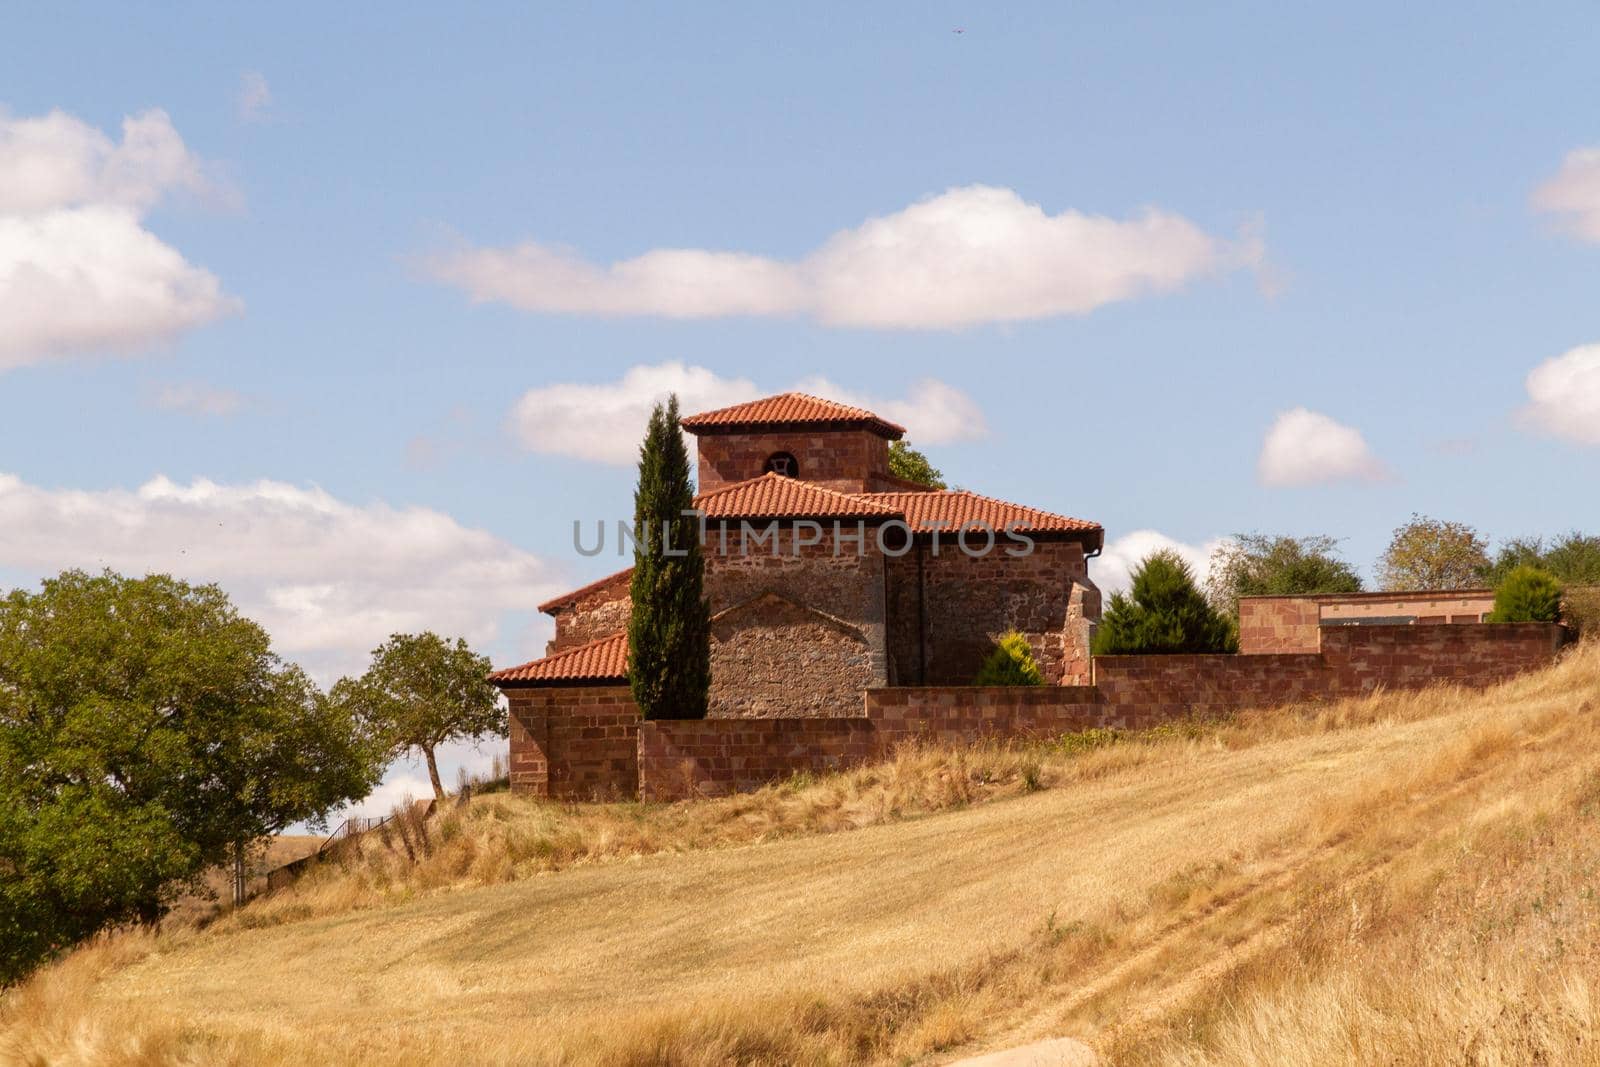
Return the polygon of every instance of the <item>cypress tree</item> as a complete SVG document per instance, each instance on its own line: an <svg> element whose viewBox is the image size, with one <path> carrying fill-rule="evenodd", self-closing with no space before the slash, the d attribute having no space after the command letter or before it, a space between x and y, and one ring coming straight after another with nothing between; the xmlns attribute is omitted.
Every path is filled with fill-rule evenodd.
<svg viewBox="0 0 1600 1067"><path fill-rule="evenodd" d="M692 514L694 489L690 476L688 455L680 427L677 397L672 395L666 405L655 406L641 450L634 513L636 540L630 591L632 606L629 628L628 674L634 699L645 719L694 719L706 716L710 678L709 646L710 612L704 593L704 560L699 540L699 520Z"/></svg>

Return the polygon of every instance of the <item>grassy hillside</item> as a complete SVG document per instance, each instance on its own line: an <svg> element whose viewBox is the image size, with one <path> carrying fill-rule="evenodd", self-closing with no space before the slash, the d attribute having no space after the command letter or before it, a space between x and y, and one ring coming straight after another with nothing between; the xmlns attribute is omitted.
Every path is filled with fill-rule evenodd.
<svg viewBox="0 0 1600 1067"><path fill-rule="evenodd" d="M918 752L878 768L701 805L572 808L492 797L432 826L429 841L374 840L346 865L207 927L109 938L51 967L0 1004L0 1062L253 1063L926 1063L1057 1034L1083 1038L1113 1064L1597 1063L1600 974L1600 646L1587 646L1550 670L1483 694L1436 691L1274 713L1136 739L1095 736L1023 751Z"/></svg>

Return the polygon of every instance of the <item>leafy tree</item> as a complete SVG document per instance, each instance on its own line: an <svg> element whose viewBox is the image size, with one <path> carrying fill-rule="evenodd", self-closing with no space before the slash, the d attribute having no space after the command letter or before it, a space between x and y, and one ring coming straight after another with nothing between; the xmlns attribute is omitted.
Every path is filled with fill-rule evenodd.
<svg viewBox="0 0 1600 1067"><path fill-rule="evenodd" d="M1336 539L1325 536L1296 537L1239 534L1213 551L1206 587L1207 598L1215 609L1237 617L1240 596L1360 592L1363 583L1353 567L1338 556Z"/></svg>
<svg viewBox="0 0 1600 1067"><path fill-rule="evenodd" d="M1410 522L1396 529L1390 544L1379 561L1380 584L1384 590L1449 590L1475 587L1483 581L1483 574L1488 569L1487 542L1468 524L1434 519L1414 514Z"/></svg>
<svg viewBox="0 0 1600 1067"><path fill-rule="evenodd" d="M436 799L446 797L437 765L436 748L446 742L505 735L508 716L495 687L486 679L492 668L488 658L474 653L462 639L451 642L431 632L411 635L395 634L373 652L370 668L359 679L343 679L332 689L331 698L350 708L384 740L389 754L418 753L424 758Z"/></svg>
<svg viewBox="0 0 1600 1067"><path fill-rule="evenodd" d="M1092 648L1095 654L1186 653L1232 652L1237 650L1237 636L1231 619L1212 608L1197 586L1191 569L1176 553L1166 549L1147 556L1133 573L1130 593L1114 593L1095 635Z"/></svg>
<svg viewBox="0 0 1600 1067"><path fill-rule="evenodd" d="M1043 676L1033 657L1032 650L1025 636L1015 629L1003 635L985 660L973 682L976 686L1038 686L1044 684Z"/></svg>
<svg viewBox="0 0 1600 1067"><path fill-rule="evenodd" d="M704 565L687 452L680 427L676 395L654 409L640 453L638 485L635 496L636 541L630 595L628 673L633 696L644 718L705 718L710 682L710 611L704 592Z"/></svg>
<svg viewBox="0 0 1600 1067"><path fill-rule="evenodd" d="M924 453L902 440L889 443L889 471L895 477L937 490L948 488L941 471L934 467Z"/></svg>
<svg viewBox="0 0 1600 1067"><path fill-rule="evenodd" d="M1492 563L1483 573L1484 579L1497 586L1514 570L1521 566L1533 566L1546 571L1559 580L1570 585L1585 586L1600 586L1600 536L1589 536L1573 531L1548 544L1541 538L1526 538L1512 539L1501 546Z"/></svg>
<svg viewBox="0 0 1600 1067"><path fill-rule="evenodd" d="M138 579L71 571L44 582L36 594L17 589L0 600L0 983L14 980L39 961L101 929L129 921L153 921L205 868L241 858L251 843L303 819L319 823L329 810L367 794L382 771L378 752L360 723L323 697L300 669L275 657L262 627L239 615L216 585L194 586L161 574Z"/></svg>
<svg viewBox="0 0 1600 1067"><path fill-rule="evenodd" d="M1486 621L1491 622L1555 622L1561 615L1562 587L1553 575L1534 566L1522 565L1512 570L1500 583L1495 591L1494 606Z"/></svg>

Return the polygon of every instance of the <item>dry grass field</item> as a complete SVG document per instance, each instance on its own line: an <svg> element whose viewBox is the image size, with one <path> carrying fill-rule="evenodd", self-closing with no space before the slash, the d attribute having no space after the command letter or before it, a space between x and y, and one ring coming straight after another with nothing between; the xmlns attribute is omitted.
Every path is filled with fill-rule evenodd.
<svg viewBox="0 0 1600 1067"><path fill-rule="evenodd" d="M1048 1036L1077 1036L1113 1065L1600 1064L1600 645L1589 644L1552 669L1482 694L1443 690L1258 714L1131 738L1083 737L1033 749L910 752L883 766L699 805L570 807L489 796L422 829L399 830L281 893L210 924L108 937L60 961L0 1000L0 1064L246 1064L333 1063L644 1064L933 1063Z"/></svg>

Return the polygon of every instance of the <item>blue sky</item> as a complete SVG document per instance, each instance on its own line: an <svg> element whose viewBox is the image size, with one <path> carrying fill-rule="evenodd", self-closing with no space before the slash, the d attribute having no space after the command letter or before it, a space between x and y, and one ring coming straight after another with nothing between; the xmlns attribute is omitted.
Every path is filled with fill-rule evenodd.
<svg viewBox="0 0 1600 1067"><path fill-rule="evenodd" d="M1600 298L1600 90L1593 5L1431 7L1182 5L1131 12L1089 5L708 5L667 9L477 7L472 10L63 6L12 11L0 57L0 581L25 585L65 565L171 570L221 580L293 656L330 678L394 626L462 631L501 662L536 656L547 632L531 605L606 568L571 552L570 520L626 512L632 472L614 459L644 392L680 380L716 398L820 383L896 413L955 483L1104 523L1112 541L1150 530L1199 550L1232 531L1334 534L1364 570L1413 510L1470 522L1494 537L1599 528ZM659 249L706 249L735 257L647 257ZM59 284L26 289L30 262Z"/></svg>

